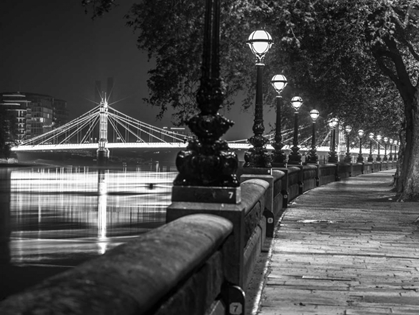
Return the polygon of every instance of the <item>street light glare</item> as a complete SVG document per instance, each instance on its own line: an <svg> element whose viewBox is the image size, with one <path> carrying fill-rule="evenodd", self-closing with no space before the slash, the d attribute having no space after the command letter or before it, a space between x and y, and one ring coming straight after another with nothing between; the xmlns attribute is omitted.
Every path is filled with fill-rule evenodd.
<svg viewBox="0 0 420 315"><path fill-rule="evenodd" d="M272 85L278 94L280 94L282 91L287 85L287 80L285 76L280 74L279 74L272 76L271 83Z"/></svg>
<svg viewBox="0 0 420 315"><path fill-rule="evenodd" d="M301 97L297 96L296 96L291 99L291 104L293 108L294 108L297 112L303 103L303 101Z"/></svg>
<svg viewBox="0 0 420 315"><path fill-rule="evenodd" d="M314 109L310 111L310 116L314 123L318 118L319 116L319 111L315 109Z"/></svg>
<svg viewBox="0 0 420 315"><path fill-rule="evenodd" d="M336 118L332 118L328 123L328 124L331 129L336 127L338 124L338 119Z"/></svg>
<svg viewBox="0 0 420 315"><path fill-rule="evenodd" d="M247 43L254 54L261 61L273 44L273 42L272 38L270 34L264 30L258 30L251 33L251 34L248 39Z"/></svg>

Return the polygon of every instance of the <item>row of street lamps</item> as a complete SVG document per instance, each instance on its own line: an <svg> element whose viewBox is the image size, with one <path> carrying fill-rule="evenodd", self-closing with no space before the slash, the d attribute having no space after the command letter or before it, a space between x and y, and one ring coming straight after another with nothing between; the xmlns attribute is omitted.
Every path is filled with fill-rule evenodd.
<svg viewBox="0 0 420 315"><path fill-rule="evenodd" d="M279 74L272 77L271 84L277 93L276 102L276 129L273 156L264 148L268 141L263 135L264 130L263 113L262 76L262 71L264 66L263 59L273 43L271 35L267 32L263 30L257 30L250 35L247 42L251 50L256 57L257 74L256 93L255 111L253 129L254 134L248 141L254 146L244 154L245 163L244 167L260 167L283 166L286 164L286 157L283 151L281 150L283 146L281 132L281 109L283 101L281 94L287 84L287 78L283 75ZM301 97L296 96L291 99L291 104L295 111L294 120L294 132L292 152L289 156L288 164L301 164L301 156L298 145L298 112L303 103ZM317 159L314 137L310 156L310 160L316 163ZM319 115L319 112L314 109L310 112L314 124ZM314 129L313 134L316 134Z"/></svg>
<svg viewBox="0 0 420 315"><path fill-rule="evenodd" d="M254 135L247 140L254 146L246 152L244 157L245 161L244 167L261 167L282 166L286 166L286 156L282 150L281 121L281 109L283 102L281 94L287 84L287 80L285 76L280 74L274 75L271 80L271 84L277 93L276 100L276 123L275 140L272 144L274 148L273 156L264 148L268 141L263 135L264 130L263 113L262 74L264 66L263 60L266 54L273 44L272 36L264 30L257 30L250 35L247 42L251 50L256 57L257 77L255 111L253 129ZM291 99L291 104L294 109L294 127L293 146L287 163L292 164L300 164L302 163L298 145L298 112L303 103L302 97L296 96ZM315 124L319 114L319 110L313 109L309 113L313 122L312 127L312 144L306 162L309 163L318 163L318 157L316 153L315 134L316 129ZM335 131L338 124L338 118L333 118L328 123L331 130L331 134L330 149L328 159L328 163L338 163L338 158L335 148ZM385 154L384 161L388 160L386 153L388 141L391 146L391 151L389 155L389 160L397 160L396 147L399 143L395 140L384 137L385 149ZM347 136L347 150L344 162L351 162L351 157L349 149L349 135L352 130L351 126L346 126L345 129ZM359 130L360 146L360 151L356 162L363 162L362 149L362 138L364 134L364 130ZM373 162L372 151L373 132L369 136L371 140L370 145L370 154L367 162ZM378 146L378 155L375 161L381 161L379 145L381 140L381 136L377 134ZM392 156L392 144L395 144L395 154L394 159Z"/></svg>
<svg viewBox="0 0 420 315"><path fill-rule="evenodd" d="M380 148L382 137L379 133L376 137L377 143L378 153L376 159L377 162L384 161L390 161L397 160L397 148L400 144L400 142L387 137L383 137L383 142L385 149L383 160L380 155ZM362 153L362 145L363 141L362 141L364 134L364 130L358 130L359 142L359 154L356 161L361 164L364 160ZM347 125L345 129L347 137L347 151L346 156L344 160L346 162L351 162L351 156L349 151L350 135L351 130L352 132L352 127ZM367 160L369 162L373 162L373 157L372 152L374 137L374 133L369 133L370 145L370 152L369 156ZM387 147L389 143L389 150L390 148L389 158L387 154ZM392 152L392 146L394 146L394 155Z"/></svg>
<svg viewBox="0 0 420 315"><path fill-rule="evenodd" d="M390 161L397 160L397 148L400 144L400 142L384 136L383 141L385 149L384 158L382 159L380 155L380 146L382 138L383 137L379 134L376 136L378 152L376 159L376 161ZM367 161L369 162L373 162L372 150L373 146L374 137L374 133L369 133L370 145L370 153ZM359 130L358 134L361 142L361 140L364 134L364 130ZM389 157L388 159L387 152L387 146L389 143L390 147ZM394 155L393 157L392 151L392 147L394 145ZM357 160L359 162L361 154L359 152L359 156Z"/></svg>

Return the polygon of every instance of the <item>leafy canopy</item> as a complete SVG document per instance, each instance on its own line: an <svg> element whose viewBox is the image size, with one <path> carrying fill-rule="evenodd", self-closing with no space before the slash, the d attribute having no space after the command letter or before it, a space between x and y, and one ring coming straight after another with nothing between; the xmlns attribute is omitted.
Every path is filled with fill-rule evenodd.
<svg viewBox="0 0 420 315"><path fill-rule="evenodd" d="M222 76L227 86L226 106L232 106L238 94L244 95L243 107L250 107L253 103L255 83L254 57L244 43L252 31L263 28L271 34L275 43L266 58L264 93L266 104L274 104L275 91L268 85L273 74L285 74L289 83L282 95L286 100L298 94L304 99L306 107L302 111L318 108L323 119L335 116L341 119L343 123L352 125L354 130L360 128L366 131L397 133L404 116L404 103L396 82L400 79L393 59L386 55L375 55L388 51L389 42L393 42L413 86L418 85L418 4L410 0L393 1L389 0L364 1L314 0L310 1L296 0L270 1L266 0L235 0L222 2L221 33L221 58ZM193 1L179 0L143 0L133 5L126 17L127 23L139 34L137 44L139 48L148 52L148 56L156 61L156 66L150 73L148 83L150 94L146 101L152 105L160 107L162 116L170 106L176 109L178 121L182 123L195 111L195 95L201 73L202 35L204 12L204 0ZM92 5L94 17L102 15L116 4L113 0L84 0L86 8ZM284 110L291 116L292 110ZM310 120L306 112L304 119Z"/></svg>

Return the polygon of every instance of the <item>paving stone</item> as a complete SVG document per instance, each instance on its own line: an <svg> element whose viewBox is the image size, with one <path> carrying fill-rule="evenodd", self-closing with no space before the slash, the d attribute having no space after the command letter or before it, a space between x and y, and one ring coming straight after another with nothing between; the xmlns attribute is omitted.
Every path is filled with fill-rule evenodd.
<svg viewBox="0 0 420 315"><path fill-rule="evenodd" d="M342 182L336 182L308 191L294 200L286 210L281 222L277 224L274 237L270 243L267 267L258 308L254 308L254 314L270 315L277 314L318 314L322 315L337 314L364 314L418 314L419 286L418 273L419 259L418 225L412 224L418 216L419 203L398 203L387 200L394 195L390 190L394 170L372 173L349 178Z"/></svg>

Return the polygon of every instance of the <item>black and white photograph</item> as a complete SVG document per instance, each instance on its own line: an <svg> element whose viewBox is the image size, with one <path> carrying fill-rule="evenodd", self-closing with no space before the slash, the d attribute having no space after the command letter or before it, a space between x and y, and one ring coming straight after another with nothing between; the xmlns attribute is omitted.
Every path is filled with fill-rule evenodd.
<svg viewBox="0 0 420 315"><path fill-rule="evenodd" d="M350 315L419 314L419 1L409 0L1 0L0 11L0 315L34 314L199 315Z"/></svg>

